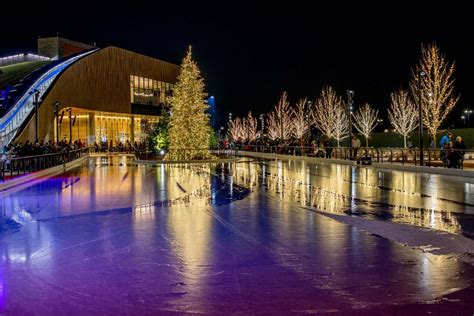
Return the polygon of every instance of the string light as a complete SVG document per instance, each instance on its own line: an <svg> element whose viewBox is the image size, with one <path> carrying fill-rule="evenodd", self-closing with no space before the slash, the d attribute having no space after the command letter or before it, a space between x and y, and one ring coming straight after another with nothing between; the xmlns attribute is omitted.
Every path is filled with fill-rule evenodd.
<svg viewBox="0 0 474 316"><path fill-rule="evenodd" d="M293 133L292 110L289 105L287 92L283 92L283 93L273 111L269 114L269 118L267 126L268 136L273 140L279 139L282 144L285 144L291 137Z"/></svg>
<svg viewBox="0 0 474 316"><path fill-rule="evenodd" d="M421 95L422 109L422 124L426 127L433 138L434 143L436 144L436 133L442 123L459 100L459 96L453 96L455 79L454 81L453 75L455 68L455 64L446 61L445 55L441 53L439 47L435 44L430 44L426 46L422 45L421 52L421 59L412 74L412 79L410 85L415 102L419 104L419 95ZM421 79L421 94L418 85L418 74L422 72L425 74Z"/></svg>
<svg viewBox="0 0 474 316"><path fill-rule="evenodd" d="M295 108L292 109L292 122L293 128L292 126L293 135L296 139L300 141L300 144L303 144L303 138L307 135L308 127L308 122L307 115L305 109L307 102L307 98L299 100L296 104Z"/></svg>
<svg viewBox="0 0 474 316"><path fill-rule="evenodd" d="M258 129L257 120L254 116L253 118L251 111L250 110L247 116L244 120L244 128L246 136L246 141L251 142L255 141L257 137Z"/></svg>
<svg viewBox="0 0 474 316"><path fill-rule="evenodd" d="M377 123L378 110L373 109L368 103L366 103L358 109L353 115L354 119L354 125L357 130L365 137L366 141L366 147L368 147L368 140L372 131L376 127Z"/></svg>
<svg viewBox="0 0 474 316"><path fill-rule="evenodd" d="M349 131L349 118L345 109L344 103L341 97L336 95L336 93L331 86L327 86L322 89L321 95L315 103L315 105L310 114L314 124L326 137L336 139L338 148L340 145L340 141L348 137Z"/></svg>
<svg viewBox="0 0 474 316"><path fill-rule="evenodd" d="M205 112L208 108L206 101L207 94L204 91L204 80L201 76L197 63L192 58L192 50L190 46L184 59L180 67L180 72L170 100L172 114L170 118L169 138L170 144L169 148L170 150L166 158L172 160L180 160L203 159L208 158L209 154L208 150L210 138L210 124L209 115Z"/></svg>
<svg viewBox="0 0 474 316"><path fill-rule="evenodd" d="M242 139L242 134L243 127L242 120L238 117L235 118L230 120L229 123L228 131L231 138L234 142L240 142Z"/></svg>
<svg viewBox="0 0 474 316"><path fill-rule="evenodd" d="M399 91L391 93L391 105L388 111L388 115L390 122L394 128L395 132L403 137L404 141L404 147L407 148L407 138L410 133L418 127L418 120L417 109L413 101L408 97L408 92L403 90L399 90Z"/></svg>

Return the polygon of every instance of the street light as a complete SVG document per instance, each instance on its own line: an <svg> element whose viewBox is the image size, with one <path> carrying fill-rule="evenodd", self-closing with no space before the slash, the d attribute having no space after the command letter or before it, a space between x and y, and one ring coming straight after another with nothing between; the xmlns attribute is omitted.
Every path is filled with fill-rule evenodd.
<svg viewBox="0 0 474 316"><path fill-rule="evenodd" d="M39 139L38 137L39 131L38 115L39 97L40 91L36 89L33 89L35 90L29 92L29 94L34 96L34 101L33 101L35 108L35 143L38 143Z"/></svg>
<svg viewBox="0 0 474 316"><path fill-rule="evenodd" d="M307 123L307 127L308 131L307 134L308 142L308 146L311 146L311 123L310 119L311 107L312 102L311 101L307 101L306 117Z"/></svg>
<svg viewBox="0 0 474 316"><path fill-rule="evenodd" d="M219 130L219 140L222 141L223 141L224 137L223 135L224 131L224 127L222 125Z"/></svg>
<svg viewBox="0 0 474 316"><path fill-rule="evenodd" d="M263 145L264 126L264 114L260 114L259 118L261 123L261 129L260 140Z"/></svg>
<svg viewBox="0 0 474 316"><path fill-rule="evenodd" d="M208 99L208 104L210 108L211 116L211 124L213 128L215 125L215 97L211 95Z"/></svg>
<svg viewBox="0 0 474 316"><path fill-rule="evenodd" d="M469 127L470 125L470 116L473 112L472 109L466 109L464 112L466 116L467 114L467 123ZM464 123L466 123L465 120Z"/></svg>
<svg viewBox="0 0 474 316"><path fill-rule="evenodd" d="M56 142L58 145L59 141L59 108L60 102L56 101L52 104L53 108L53 111L55 116L56 124Z"/></svg>
<svg viewBox="0 0 474 316"><path fill-rule="evenodd" d="M422 77L426 76L426 72L420 71L418 73L418 89L419 94L418 98L419 118L419 138L420 158L420 166L423 166L424 162L424 155L423 148L424 150L423 137L423 133L422 112L422 96L421 77Z"/></svg>
<svg viewBox="0 0 474 316"><path fill-rule="evenodd" d="M353 98L355 94L355 92L351 90L347 90L347 103L348 109L347 107L349 119L349 153L351 159L352 157L352 112Z"/></svg>
<svg viewBox="0 0 474 316"><path fill-rule="evenodd" d="M464 126L466 123L466 118L463 114L463 116L461 116L461 119L463 120Z"/></svg>
<svg viewBox="0 0 474 316"><path fill-rule="evenodd" d="M70 107L65 110L68 112L69 112L69 117L68 115L69 119L69 143L72 144L72 108Z"/></svg>

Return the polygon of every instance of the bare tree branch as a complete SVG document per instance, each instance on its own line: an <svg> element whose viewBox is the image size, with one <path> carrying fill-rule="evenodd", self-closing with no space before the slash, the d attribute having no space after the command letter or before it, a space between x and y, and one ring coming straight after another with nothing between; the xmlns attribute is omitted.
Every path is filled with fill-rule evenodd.
<svg viewBox="0 0 474 316"><path fill-rule="evenodd" d="M286 144L289 140L292 134L292 111L289 105L287 98L287 93L283 92L282 96L272 112L269 115L269 123L267 128L269 136L272 140L271 134L277 133L277 137L282 144Z"/></svg>
<svg viewBox="0 0 474 316"><path fill-rule="evenodd" d="M418 127L418 118L417 109L413 101L409 96L407 91L399 90L399 91L391 93L391 105L388 111L388 116L391 123L394 128L395 132L402 136L404 140L404 147L407 148L407 138L412 131Z"/></svg>
<svg viewBox="0 0 474 316"><path fill-rule="evenodd" d="M309 126L307 117L306 108L307 98L299 100L296 104L295 108L291 109L293 114L292 117L293 135L302 145L304 140L307 135L308 130Z"/></svg>
<svg viewBox="0 0 474 316"><path fill-rule="evenodd" d="M336 95L336 92L329 86L323 87L323 89L311 112L312 120L315 126L327 137L336 139L339 146L341 140L347 138L349 131L349 120L348 115L341 97Z"/></svg>
<svg viewBox="0 0 474 316"><path fill-rule="evenodd" d="M378 110L373 109L368 103L366 103L361 107L353 114L354 120L354 125L357 130L365 137L366 141L366 147L368 147L368 139L371 133L377 124L376 120L378 115Z"/></svg>
<svg viewBox="0 0 474 316"><path fill-rule="evenodd" d="M420 105L419 77L419 73L425 74L421 78L421 92L422 118L423 124L429 131L436 145L436 133L443 122L459 100L459 95L454 97L454 77L453 77L455 66L454 62L450 63L446 60L445 55L441 53L439 47L435 44L430 44L426 46L422 45L421 52L421 58L416 68L412 71L410 88L414 99L417 105Z"/></svg>

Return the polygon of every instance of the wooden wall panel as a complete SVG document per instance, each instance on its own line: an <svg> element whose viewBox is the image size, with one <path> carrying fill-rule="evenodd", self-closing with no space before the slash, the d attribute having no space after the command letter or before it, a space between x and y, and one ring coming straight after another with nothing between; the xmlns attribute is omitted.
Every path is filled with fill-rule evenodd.
<svg viewBox="0 0 474 316"><path fill-rule="evenodd" d="M39 111L40 122L39 139L53 138L54 132L53 122L54 118L52 104L55 100L61 102L60 109L71 107L99 111L131 114L130 93L130 75L135 75L156 80L174 83L179 73L179 66L139 54L115 47L107 47L92 54L75 63L62 73L41 104ZM18 140L23 141L27 139L33 140L35 136L30 133L35 128L26 128ZM34 124L34 120L28 124Z"/></svg>

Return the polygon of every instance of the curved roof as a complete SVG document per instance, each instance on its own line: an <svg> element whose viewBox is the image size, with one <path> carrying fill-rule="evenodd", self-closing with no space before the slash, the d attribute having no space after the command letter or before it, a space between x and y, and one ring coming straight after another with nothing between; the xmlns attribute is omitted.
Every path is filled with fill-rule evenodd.
<svg viewBox="0 0 474 316"><path fill-rule="evenodd" d="M29 61L11 65L9 65L0 67L0 90L4 89L8 86L13 86L19 82L23 78L39 68L50 62L48 61Z"/></svg>

